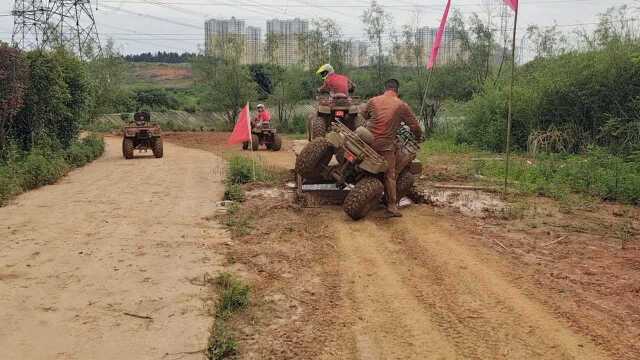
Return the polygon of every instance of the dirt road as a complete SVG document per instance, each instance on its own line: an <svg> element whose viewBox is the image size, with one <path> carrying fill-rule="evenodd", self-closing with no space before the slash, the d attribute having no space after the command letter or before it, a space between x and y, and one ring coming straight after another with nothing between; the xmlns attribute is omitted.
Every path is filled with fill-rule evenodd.
<svg viewBox="0 0 640 360"><path fill-rule="evenodd" d="M372 219L355 223L347 223L336 218L336 232L344 273L347 304L345 311L355 319L352 331L358 359L484 359L497 358L520 359L602 359L607 358L588 339L573 332L565 322L555 318L534 300L503 276L504 266L495 257L470 248L459 238L460 234L453 225L434 216L427 207L406 209L404 218L391 222Z"/></svg>
<svg viewBox="0 0 640 360"><path fill-rule="evenodd" d="M165 157L159 160L149 156L126 161L122 159L119 139L107 138L106 154L99 160L71 173L57 184L23 194L10 205L0 209L0 322L0 359L144 359L201 358L202 354L185 354L204 349L211 321L206 300L211 298L202 278L219 270L220 259L212 249L216 243L226 240L226 233L213 222L203 219L215 212L215 202L221 198L223 190L221 182L223 164L219 158L207 152L165 144Z"/></svg>
<svg viewBox="0 0 640 360"><path fill-rule="evenodd" d="M240 327L242 358L251 359L581 359L610 359L608 352L564 318L557 315L540 300L551 294L518 276L511 264L494 251L471 239L471 234L453 218L442 216L429 206L416 206L403 210L405 216L400 219L384 220L374 213L363 221L353 222L338 207L318 209L284 208L265 212L265 208L273 209L281 200L260 198L247 202L244 216L253 219L253 232L236 241L228 256L245 265L256 283L256 303ZM278 165L288 160L288 168L292 165L292 154L261 152L265 163ZM197 140L200 136L192 135L176 141L217 152L216 147Z"/></svg>

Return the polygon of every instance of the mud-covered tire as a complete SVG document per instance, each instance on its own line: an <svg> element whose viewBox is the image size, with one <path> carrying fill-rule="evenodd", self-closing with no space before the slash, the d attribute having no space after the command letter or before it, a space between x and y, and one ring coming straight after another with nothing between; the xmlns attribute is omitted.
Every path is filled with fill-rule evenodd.
<svg viewBox="0 0 640 360"><path fill-rule="evenodd" d="M134 156L134 146L133 139L129 138L124 138L122 147L123 153L123 157L126 159L132 159Z"/></svg>
<svg viewBox="0 0 640 360"><path fill-rule="evenodd" d="M317 180L321 179L321 172L329 163L333 155L334 151L333 147L327 139L323 138L316 138L307 144L296 158L295 171L305 179L310 180Z"/></svg>
<svg viewBox="0 0 640 360"><path fill-rule="evenodd" d="M402 198L411 194L416 178L417 177L406 168L398 177L396 181L397 196L398 200L402 199Z"/></svg>
<svg viewBox="0 0 640 360"><path fill-rule="evenodd" d="M325 136L327 132L327 127L325 119L319 116L318 116L311 118L311 139L320 138L326 137Z"/></svg>
<svg viewBox="0 0 640 360"><path fill-rule="evenodd" d="M378 205L384 192L384 185L379 179L372 177L365 177L358 182L345 198L343 205L343 210L354 220L358 220L363 218L377 205Z"/></svg>
<svg viewBox="0 0 640 360"><path fill-rule="evenodd" d="M163 141L161 137L154 139L152 151L156 159L157 158L162 158L163 156Z"/></svg>
<svg viewBox="0 0 640 360"><path fill-rule="evenodd" d="M242 145L242 149L244 150L248 150L249 146L249 142L247 141L248 142L243 142Z"/></svg>
<svg viewBox="0 0 640 360"><path fill-rule="evenodd" d="M253 151L257 151L259 147L259 138L257 135L253 134L252 133L252 138L251 142L252 148Z"/></svg>
<svg viewBox="0 0 640 360"><path fill-rule="evenodd" d="M273 139L273 141L270 146L270 150L274 151L278 151L281 149L282 145L282 139L279 134L274 134Z"/></svg>

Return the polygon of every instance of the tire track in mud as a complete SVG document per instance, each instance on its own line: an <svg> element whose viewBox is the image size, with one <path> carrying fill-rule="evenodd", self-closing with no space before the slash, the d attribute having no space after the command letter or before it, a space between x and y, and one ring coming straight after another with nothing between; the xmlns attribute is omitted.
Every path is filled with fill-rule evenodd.
<svg viewBox="0 0 640 360"><path fill-rule="evenodd" d="M587 339L573 332L566 323L554 317L501 274L502 267L496 258L469 247L447 221L433 216L427 207L415 207L404 211L404 218L385 221L370 217L362 222L350 222L341 214L331 214L338 246L348 306L344 313L352 318L351 341L356 343L358 359L604 359L608 357Z"/></svg>

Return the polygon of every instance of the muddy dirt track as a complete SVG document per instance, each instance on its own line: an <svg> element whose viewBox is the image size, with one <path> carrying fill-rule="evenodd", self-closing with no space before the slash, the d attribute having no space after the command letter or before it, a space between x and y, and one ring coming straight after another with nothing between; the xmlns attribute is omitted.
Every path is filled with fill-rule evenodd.
<svg viewBox="0 0 640 360"><path fill-rule="evenodd" d="M238 327L244 335L241 342L242 358L249 359L597 359L617 358L591 340L590 334L579 331L540 300L553 295L519 277L512 264L471 237L462 225L427 206L416 206L403 210L405 215L402 219L383 220L378 212L359 222L353 222L337 207L310 209L283 208L275 211L264 211L265 207L278 207L282 200L256 199L248 204L249 218L257 219L250 234L237 239L228 257L241 264L256 285L256 307ZM175 134L172 141L213 152L234 151L233 147L219 146L218 134ZM293 166L292 141L285 141L282 152L259 151L258 155L262 162L275 167ZM623 358L634 358L630 348ZM620 342L631 340L631 335Z"/></svg>
<svg viewBox="0 0 640 360"><path fill-rule="evenodd" d="M106 154L95 162L72 172L56 184L23 194L0 211L0 359L151 359L174 358L174 353L190 352L203 349L212 322L207 303L211 297L203 283L204 275L218 272L220 259L211 249L214 244L226 239L226 233L212 222L203 219L215 212L215 202L222 197L221 171L223 164L220 159L207 152L165 144L165 157L159 160L149 156L125 161L121 154L121 139L107 138ZM201 358L201 354L181 354L182 359Z"/></svg>
<svg viewBox="0 0 640 360"><path fill-rule="evenodd" d="M437 214L429 205L406 208L402 219L382 220L377 212L360 223L349 221L340 208L300 209L281 199L254 199L253 231L228 243L227 235L208 217L216 211L214 201L222 196L220 157L210 154L238 150L224 145L224 134L170 135L166 138L197 149L189 149L165 143L165 159L121 160L118 138L108 139L107 154L96 162L72 173L57 184L24 194L0 212L0 359L196 359L203 355L190 353L204 348L212 318L208 311L212 296L203 285L203 277L229 266L248 278L254 290L250 310L236 322L241 359L608 359L607 352L539 301L547 294L524 281L514 282L512 265L485 247L475 245L457 222ZM291 142L285 142L284 152L259 152L264 163L279 167L292 163ZM125 313L153 318L138 318Z"/></svg>
<svg viewBox="0 0 640 360"><path fill-rule="evenodd" d="M404 218L392 222L369 220L347 225L341 216L335 221L338 246L346 283L347 310L355 319L352 334L359 359L490 359L497 358L520 359L602 359L606 358L590 341L569 329L566 323L553 317L541 306L502 276L503 268L496 259L464 245L454 227L446 221L439 221L427 208L406 210Z"/></svg>

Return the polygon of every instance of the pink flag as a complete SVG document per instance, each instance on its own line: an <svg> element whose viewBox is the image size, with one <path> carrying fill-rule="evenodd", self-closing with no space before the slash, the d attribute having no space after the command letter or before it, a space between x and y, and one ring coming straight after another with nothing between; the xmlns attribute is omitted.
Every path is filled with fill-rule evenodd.
<svg viewBox="0 0 640 360"><path fill-rule="evenodd" d="M251 129L249 107L247 103L240 113L235 125L232 133L228 140L228 144L235 144L245 142L251 140Z"/></svg>
<svg viewBox="0 0 640 360"><path fill-rule="evenodd" d="M505 3L515 11L519 10L518 9L518 0L504 0Z"/></svg>
<svg viewBox="0 0 640 360"><path fill-rule="evenodd" d="M431 50L431 54L427 66L428 69L432 69L434 65L435 65L442 39L445 29L449 11L451 3L451 0L448 0L443 16L441 20L439 28L436 34L436 37Z"/></svg>

